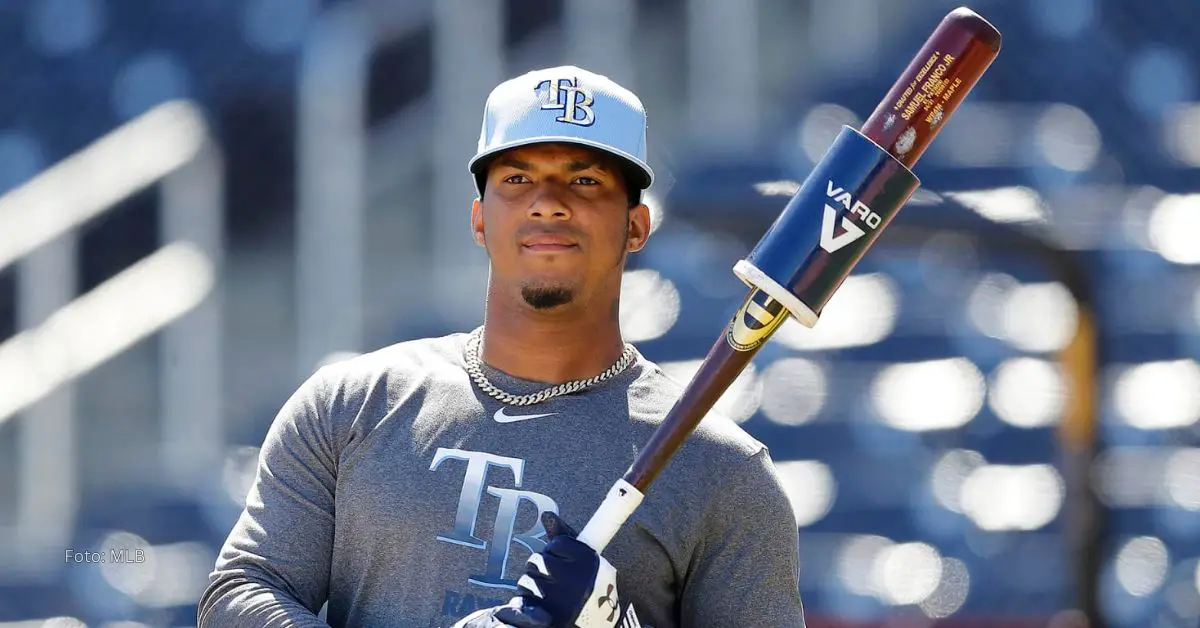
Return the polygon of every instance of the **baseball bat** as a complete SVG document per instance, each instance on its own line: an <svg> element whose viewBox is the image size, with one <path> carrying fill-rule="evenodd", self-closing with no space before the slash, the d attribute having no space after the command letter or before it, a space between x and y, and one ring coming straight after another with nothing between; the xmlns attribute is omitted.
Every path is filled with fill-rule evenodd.
<svg viewBox="0 0 1200 628"><path fill-rule="evenodd" d="M680 396L622 478L615 482L578 538L600 553L640 504L645 493L698 424L789 315L810 329L817 323L822 308L920 184L911 168L999 53L1002 34L975 11L960 6L943 19L859 131L847 125L748 256L734 265L733 271L751 290Z"/></svg>

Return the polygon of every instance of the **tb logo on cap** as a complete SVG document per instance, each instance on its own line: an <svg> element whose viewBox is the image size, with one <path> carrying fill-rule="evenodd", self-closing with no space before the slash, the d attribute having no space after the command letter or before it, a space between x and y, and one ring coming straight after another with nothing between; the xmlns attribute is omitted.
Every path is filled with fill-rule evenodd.
<svg viewBox="0 0 1200 628"><path fill-rule="evenodd" d="M545 80L536 85L535 91L540 91L543 87L547 88L545 101L540 108L544 110L560 110L564 113L555 119L556 121L583 126L591 126L595 120L594 111L591 107L593 100L592 94L578 85L577 79L558 79L557 81Z"/></svg>

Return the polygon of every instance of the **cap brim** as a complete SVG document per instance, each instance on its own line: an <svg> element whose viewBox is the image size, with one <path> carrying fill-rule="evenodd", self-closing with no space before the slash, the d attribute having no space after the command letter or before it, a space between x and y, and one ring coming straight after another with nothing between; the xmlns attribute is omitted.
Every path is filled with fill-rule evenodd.
<svg viewBox="0 0 1200 628"><path fill-rule="evenodd" d="M644 190L649 188L653 182L653 172L646 163L630 154L599 142L570 136L538 136L540 137L511 141L495 146L471 159L468 164L468 168L471 173L478 175L480 168L488 162L489 158L508 150L524 146L546 143L566 143L584 146L605 152L629 163L632 171L641 177L641 181L635 181L639 189Z"/></svg>

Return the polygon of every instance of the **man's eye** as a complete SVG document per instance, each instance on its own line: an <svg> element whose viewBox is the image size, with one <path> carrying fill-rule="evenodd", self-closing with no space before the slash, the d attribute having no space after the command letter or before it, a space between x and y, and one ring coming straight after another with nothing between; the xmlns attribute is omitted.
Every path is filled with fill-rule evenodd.
<svg viewBox="0 0 1200 628"><path fill-rule="evenodd" d="M589 186L594 185L598 185L599 181L597 179L590 177L584 176L576 178L576 182L585 185Z"/></svg>
<svg viewBox="0 0 1200 628"><path fill-rule="evenodd" d="M525 175L518 174L514 174L504 178L505 182L514 184L523 183L527 181Z"/></svg>

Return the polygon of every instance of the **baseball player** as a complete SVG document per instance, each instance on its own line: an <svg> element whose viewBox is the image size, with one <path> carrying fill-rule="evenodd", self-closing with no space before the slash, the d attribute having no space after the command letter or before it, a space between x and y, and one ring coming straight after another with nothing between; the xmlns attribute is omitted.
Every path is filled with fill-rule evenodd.
<svg viewBox="0 0 1200 628"><path fill-rule="evenodd" d="M246 506L221 552L198 608L200 628L327 625L316 616L325 603L332 627L496 627L603 626L803 628L796 522L766 447L727 419L710 413L672 460L641 504L600 556L574 537L573 526L583 526L683 390L622 337L617 316L624 261L648 243L651 217L640 196L654 179L646 160L646 113L637 96L606 77L575 67L556 67L526 73L498 85L487 99L477 154L468 163L479 193L470 210L471 235L491 260L483 326L470 332L408 341L318 369L287 401L269 428Z"/></svg>

